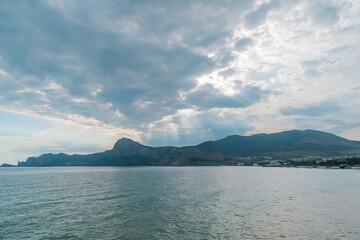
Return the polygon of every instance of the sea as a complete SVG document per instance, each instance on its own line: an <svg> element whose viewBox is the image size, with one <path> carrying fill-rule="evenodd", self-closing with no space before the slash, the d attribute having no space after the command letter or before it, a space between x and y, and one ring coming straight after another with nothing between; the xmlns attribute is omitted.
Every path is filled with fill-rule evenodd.
<svg viewBox="0 0 360 240"><path fill-rule="evenodd" d="M241 167L82 167L0 168L0 239L32 239L188 239L349 239L360 239L360 170L280 168Z"/></svg>

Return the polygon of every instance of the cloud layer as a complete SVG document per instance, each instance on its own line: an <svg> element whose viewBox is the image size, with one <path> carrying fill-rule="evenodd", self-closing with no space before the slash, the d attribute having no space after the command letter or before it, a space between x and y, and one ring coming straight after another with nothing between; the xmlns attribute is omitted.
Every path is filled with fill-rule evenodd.
<svg viewBox="0 0 360 240"><path fill-rule="evenodd" d="M359 121L360 77L360 3L352 0L328 1L165 1L65 1L60 0L36 1L20 1L4 0L0 4L0 141L4 142L11 137L0 154L0 162L20 160L30 153L37 154L46 149L52 151L77 152L65 142L72 142L80 151L85 152L89 149L107 149L118 138L126 136L151 145L187 145L232 134L249 134L261 132L271 132L294 128L311 128L328 131L347 137L360 140ZM30 149L20 156L20 149ZM32 139L32 146L26 144L27 139Z"/></svg>

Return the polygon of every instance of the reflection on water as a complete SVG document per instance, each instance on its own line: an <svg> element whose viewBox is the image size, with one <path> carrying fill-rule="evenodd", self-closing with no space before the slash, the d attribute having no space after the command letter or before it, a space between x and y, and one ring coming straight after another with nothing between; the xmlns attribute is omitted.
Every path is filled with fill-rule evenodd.
<svg viewBox="0 0 360 240"><path fill-rule="evenodd" d="M193 239L280 239L360 239L360 201L360 172L351 170L334 170L269 168L233 167L136 167L132 168L90 167L69 167L65 168L0 168L0 239Z"/></svg>

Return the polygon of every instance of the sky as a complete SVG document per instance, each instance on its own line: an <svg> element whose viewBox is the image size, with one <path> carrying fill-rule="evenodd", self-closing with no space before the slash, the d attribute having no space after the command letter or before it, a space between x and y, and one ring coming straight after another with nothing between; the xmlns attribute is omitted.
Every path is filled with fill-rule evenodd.
<svg viewBox="0 0 360 240"><path fill-rule="evenodd" d="M16 163L47 152L88 153L111 149L117 139L126 137L147 145L156 146L169 145L180 146L197 144L207 140L216 140L233 134L248 135L260 133L270 133L293 129L313 129L330 132L352 140L360 140L360 0L273 0L267 1L209 0L205 1L175 0L128 1L124 0L0 0L0 163Z"/></svg>

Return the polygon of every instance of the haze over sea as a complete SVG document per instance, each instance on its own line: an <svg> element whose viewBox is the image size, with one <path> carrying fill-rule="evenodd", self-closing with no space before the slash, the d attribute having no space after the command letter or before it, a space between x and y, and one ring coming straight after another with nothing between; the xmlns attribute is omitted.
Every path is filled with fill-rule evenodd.
<svg viewBox="0 0 360 240"><path fill-rule="evenodd" d="M44 168L0 168L0 239L230 239L359 239L360 233L360 170L336 170L246 167L64 167Z"/></svg>

